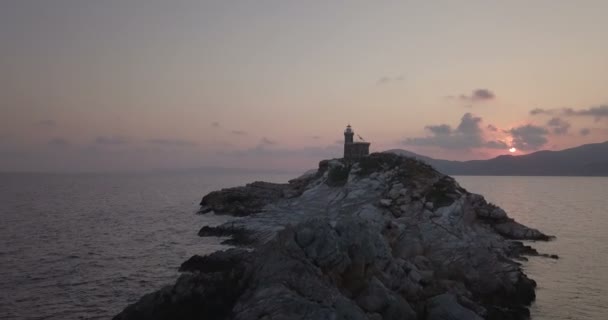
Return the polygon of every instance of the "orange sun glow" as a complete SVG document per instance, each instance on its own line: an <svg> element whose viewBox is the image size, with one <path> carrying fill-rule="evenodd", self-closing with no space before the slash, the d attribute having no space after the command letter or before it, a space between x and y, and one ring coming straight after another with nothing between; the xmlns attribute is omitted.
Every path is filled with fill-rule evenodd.
<svg viewBox="0 0 608 320"><path fill-rule="evenodd" d="M517 151L517 149L513 147L512 146L509 150L509 152L513 153Z"/></svg>

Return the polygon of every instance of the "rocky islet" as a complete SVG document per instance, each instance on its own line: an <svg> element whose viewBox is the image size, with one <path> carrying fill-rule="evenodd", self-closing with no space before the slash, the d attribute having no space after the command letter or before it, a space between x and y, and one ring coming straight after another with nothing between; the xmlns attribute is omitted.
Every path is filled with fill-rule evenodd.
<svg viewBox="0 0 608 320"><path fill-rule="evenodd" d="M525 319L529 317L528 305L534 300L536 283L525 275L519 262L526 255L538 255L537 251L518 240L550 240L549 236L520 224L508 217L505 211L460 187L455 180L412 158L376 153L355 162L338 159L321 161L318 170L284 184L257 182L241 187L225 189L208 194L201 200L201 213L227 214L239 217L222 225L202 227L199 236L229 236L228 243L241 247L218 252L204 257L194 256L181 266L183 273L175 284L145 296L119 314L114 319L439 319Z"/></svg>

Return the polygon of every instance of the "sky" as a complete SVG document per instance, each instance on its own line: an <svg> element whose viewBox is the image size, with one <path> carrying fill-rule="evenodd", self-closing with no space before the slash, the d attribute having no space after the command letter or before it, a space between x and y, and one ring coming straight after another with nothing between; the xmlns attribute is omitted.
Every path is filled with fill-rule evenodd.
<svg viewBox="0 0 608 320"><path fill-rule="evenodd" d="M544 149L556 150L608 140L608 40L608 1L348 1L52 0L4 0L0 4L0 171L121 171L214 166L298 171L315 167L321 159L342 157L343 130L348 123L371 144L372 152L400 148L437 158L457 160L484 159L508 153L514 147L517 155Z"/></svg>

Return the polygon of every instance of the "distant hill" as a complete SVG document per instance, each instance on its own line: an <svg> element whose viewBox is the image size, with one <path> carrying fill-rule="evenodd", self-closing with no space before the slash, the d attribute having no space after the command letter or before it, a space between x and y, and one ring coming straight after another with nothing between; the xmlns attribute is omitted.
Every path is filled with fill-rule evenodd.
<svg viewBox="0 0 608 320"><path fill-rule="evenodd" d="M453 161L436 159L416 154L407 150L395 149L384 151L405 156L417 158L435 167L439 171L451 175L486 175L541 176L608 176L608 141L602 143L588 144L573 148L557 151L540 151L521 156L503 155L487 160Z"/></svg>

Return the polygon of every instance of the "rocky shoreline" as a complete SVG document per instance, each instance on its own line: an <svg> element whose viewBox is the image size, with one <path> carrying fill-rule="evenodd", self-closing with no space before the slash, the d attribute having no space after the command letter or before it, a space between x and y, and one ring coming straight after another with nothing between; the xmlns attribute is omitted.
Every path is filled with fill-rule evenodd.
<svg viewBox="0 0 608 320"><path fill-rule="evenodd" d="M507 216L505 211L460 187L455 180L416 160L391 154L376 153L353 163L338 159L321 161L318 170L284 184L257 182L244 186L212 192L201 200L201 213L228 214L238 218L216 227L203 226L198 235L230 237L225 242L240 247L203 256L193 256L180 267L181 275L175 284L145 296L113 319L458 319L529 319L528 305L534 300L536 283L525 275L518 260L540 253L518 240L548 240L552 238L539 231L522 225Z"/></svg>

